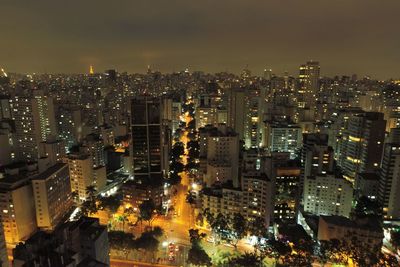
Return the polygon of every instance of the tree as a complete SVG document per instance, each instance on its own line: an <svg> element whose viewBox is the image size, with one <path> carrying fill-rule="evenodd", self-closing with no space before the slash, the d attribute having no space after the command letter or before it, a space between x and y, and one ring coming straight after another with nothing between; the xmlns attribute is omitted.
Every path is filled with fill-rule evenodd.
<svg viewBox="0 0 400 267"><path fill-rule="evenodd" d="M184 148L184 144L181 142L176 142L172 148L171 151L171 159L176 160L174 161L179 161L181 156L184 155L185 151Z"/></svg>
<svg viewBox="0 0 400 267"><path fill-rule="evenodd" d="M204 249L198 246L192 246L188 253L188 257L187 262L190 264L197 266L212 266L211 259L205 251Z"/></svg>
<svg viewBox="0 0 400 267"><path fill-rule="evenodd" d="M215 219L214 214L209 210L211 209L207 208L203 210L203 215L206 220L206 221L210 226L214 223Z"/></svg>
<svg viewBox="0 0 400 267"><path fill-rule="evenodd" d="M151 200L146 200L142 202L139 206L139 216L140 220L144 220L147 221L151 226L151 223L154 218L154 212L156 208L154 201L150 199Z"/></svg>
<svg viewBox="0 0 400 267"><path fill-rule="evenodd" d="M191 205L195 204L196 202L196 196L192 191L188 191L188 193L186 195L186 202L190 204Z"/></svg>
<svg viewBox="0 0 400 267"><path fill-rule="evenodd" d="M130 251L137 248L134 240L134 236L130 233L126 233L122 231L109 231L108 233L108 237L109 243L111 248L117 250L117 251L121 251L125 254L126 258Z"/></svg>
<svg viewBox="0 0 400 267"><path fill-rule="evenodd" d="M237 248L237 244L246 234L247 230L247 226L246 219L239 213L235 213L232 222L232 230L235 241L233 245Z"/></svg>
<svg viewBox="0 0 400 267"><path fill-rule="evenodd" d="M169 183L172 185L176 185L181 183L181 179L182 179L180 175L176 172L171 172L169 178Z"/></svg>
<svg viewBox="0 0 400 267"><path fill-rule="evenodd" d="M206 236L206 234L204 233L200 233L198 229L190 229L189 231L190 241L193 246L193 244L200 245L201 240L205 238Z"/></svg>
<svg viewBox="0 0 400 267"><path fill-rule="evenodd" d="M111 213L116 213L118 210L121 204L121 199L118 197L114 195L109 195L111 196L100 198L100 202L99 206L103 209L107 209L110 210Z"/></svg>
<svg viewBox="0 0 400 267"><path fill-rule="evenodd" d="M71 199L72 199L74 203L78 203L79 197L79 195L77 191L73 191L72 193L71 191Z"/></svg>
<svg viewBox="0 0 400 267"><path fill-rule="evenodd" d="M188 154L189 158L193 159L198 158L199 158L200 154L200 149L199 142L197 141L192 140L187 143Z"/></svg>
<svg viewBox="0 0 400 267"><path fill-rule="evenodd" d="M171 172L178 173L182 172L184 169L184 164L179 161L173 160L170 164L170 168Z"/></svg>
<svg viewBox="0 0 400 267"><path fill-rule="evenodd" d="M228 221L222 213L218 213L214 221L211 225L212 230L220 240L230 241Z"/></svg>
<svg viewBox="0 0 400 267"><path fill-rule="evenodd" d="M249 253L247 252L237 257L231 258L229 261L229 266L236 267L240 267L245 266L243 267L254 266L262 266L262 257L261 257L255 253Z"/></svg>

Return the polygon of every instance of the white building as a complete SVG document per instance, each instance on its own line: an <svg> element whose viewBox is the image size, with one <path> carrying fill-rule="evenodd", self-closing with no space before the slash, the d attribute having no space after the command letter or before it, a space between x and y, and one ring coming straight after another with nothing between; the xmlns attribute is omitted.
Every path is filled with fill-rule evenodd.
<svg viewBox="0 0 400 267"><path fill-rule="evenodd" d="M348 217L351 211L351 207L353 198L353 189L351 183L342 178L338 178L333 175L318 175L316 176L311 176L305 177L304 184L303 199L304 211L317 215L336 215Z"/></svg>

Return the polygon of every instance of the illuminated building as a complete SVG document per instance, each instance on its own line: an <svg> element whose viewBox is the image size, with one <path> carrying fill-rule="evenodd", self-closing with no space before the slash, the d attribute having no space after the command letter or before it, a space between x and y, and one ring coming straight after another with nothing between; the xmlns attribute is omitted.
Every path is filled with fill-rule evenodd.
<svg viewBox="0 0 400 267"><path fill-rule="evenodd" d="M302 138L302 134L301 129L298 125L291 123L275 121L265 121L265 130L263 146L271 152L289 152L291 159L295 158L298 151L301 146Z"/></svg>
<svg viewBox="0 0 400 267"><path fill-rule="evenodd" d="M251 221L258 217L263 219L265 223L266 227L268 227L270 222L273 208L272 199L272 192L271 181L264 172L258 171L253 172L247 172L242 175L243 206L243 210L242 215L246 218Z"/></svg>
<svg viewBox="0 0 400 267"><path fill-rule="evenodd" d="M46 230L50 230L54 229L67 213L72 206L71 191L69 172L67 164L61 163L57 163L42 173L32 178L33 193L36 210L36 219L38 227Z"/></svg>
<svg viewBox="0 0 400 267"><path fill-rule="evenodd" d="M94 186L95 184L94 179L92 158L86 154L68 154L68 163L70 175L70 179L71 189L72 192L77 192L79 200L81 202L85 201L87 197L86 188L90 186Z"/></svg>
<svg viewBox="0 0 400 267"><path fill-rule="evenodd" d="M301 173L299 189L300 189L300 197L303 191L304 180L306 177L320 175L328 174L333 172L334 162L334 153L332 148L328 144L328 135L324 134L316 133L310 134L303 134L303 145L301 153Z"/></svg>
<svg viewBox="0 0 400 267"><path fill-rule="evenodd" d="M313 61L308 61L307 63L300 66L299 77L299 92L298 90L300 100L298 104L302 107L314 107L319 89L319 85L320 67L319 62Z"/></svg>
<svg viewBox="0 0 400 267"><path fill-rule="evenodd" d="M45 157L49 158L50 164L53 165L57 163L58 162L63 162L66 158L65 142L62 140L52 140L50 139L46 141L41 143L40 144L40 149L39 149L41 157Z"/></svg>
<svg viewBox="0 0 400 267"><path fill-rule="evenodd" d="M290 221L295 219L295 216L298 206L299 183L301 170L298 166L291 166L288 161L283 161L277 166L275 166L276 171L275 184L274 207L274 221Z"/></svg>
<svg viewBox="0 0 400 267"><path fill-rule="evenodd" d="M40 92L33 97L15 97L11 100L12 110L12 116L15 122L15 139L18 158L22 160L36 160L39 156L38 150L40 142L44 142L51 136L56 136L56 131L54 107L52 98L46 97Z"/></svg>
<svg viewBox="0 0 400 267"><path fill-rule="evenodd" d="M302 200L304 211L317 215L337 215L347 217L349 217L353 198L353 189L351 183L342 178L339 178L329 174L327 175L306 176L304 182L303 198Z"/></svg>
<svg viewBox="0 0 400 267"><path fill-rule="evenodd" d="M3 226L7 248L13 248L16 244L29 238L37 229L34 198L30 178L34 172L14 169L12 171L13 175L7 175L0 180L0 211L1 222ZM31 169L34 166L30 166L27 168Z"/></svg>
<svg viewBox="0 0 400 267"><path fill-rule="evenodd" d="M385 128L386 122L383 118L383 113L371 112L364 112L350 117L346 126L343 131L339 156L338 163L342 170L346 179L354 183L358 172L372 172L378 170L381 159L385 133Z"/></svg>
<svg viewBox="0 0 400 267"><path fill-rule="evenodd" d="M207 171L205 179L206 184L210 186L216 182L224 183L228 180L232 181L234 187L239 187L238 169L239 157L239 141L238 136L232 129L227 127L226 125L220 124L217 129L213 127L207 138Z"/></svg>

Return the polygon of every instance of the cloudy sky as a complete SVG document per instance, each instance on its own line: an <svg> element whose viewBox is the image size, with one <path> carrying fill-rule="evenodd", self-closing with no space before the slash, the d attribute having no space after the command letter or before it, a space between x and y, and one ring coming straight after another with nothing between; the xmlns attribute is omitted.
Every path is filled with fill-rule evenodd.
<svg viewBox="0 0 400 267"><path fill-rule="evenodd" d="M261 74L264 68L272 68L275 73L280 74L287 70L295 76L299 64L311 59L320 61L322 75L349 74L369 75L379 78L400 78L400 0L198 0L71 0L65 1L43 0L20 0L16 1L0 0L0 66L11 72L59 72L76 73L87 72L91 63L97 71L114 68L119 71L144 72L148 65L164 72L178 71L186 68L210 72L225 71L239 72L246 66L256 74Z"/></svg>

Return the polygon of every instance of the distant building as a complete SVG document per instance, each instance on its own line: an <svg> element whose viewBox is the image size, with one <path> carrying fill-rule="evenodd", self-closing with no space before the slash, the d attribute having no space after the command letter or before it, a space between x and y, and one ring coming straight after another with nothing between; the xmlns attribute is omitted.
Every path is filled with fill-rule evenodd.
<svg viewBox="0 0 400 267"><path fill-rule="evenodd" d="M307 63L300 66L299 75L299 92L298 90L299 98L299 106L304 107L314 107L319 89L319 85L320 67L319 62L313 61L308 61Z"/></svg>
<svg viewBox="0 0 400 267"><path fill-rule="evenodd" d="M40 91L33 97L20 97L16 96L11 100L12 112L12 117L15 122L15 138L17 151L17 155L20 160L30 160L35 161L39 156L39 146L41 142L47 141L50 136L57 136L55 121L55 117L53 99L45 96Z"/></svg>

